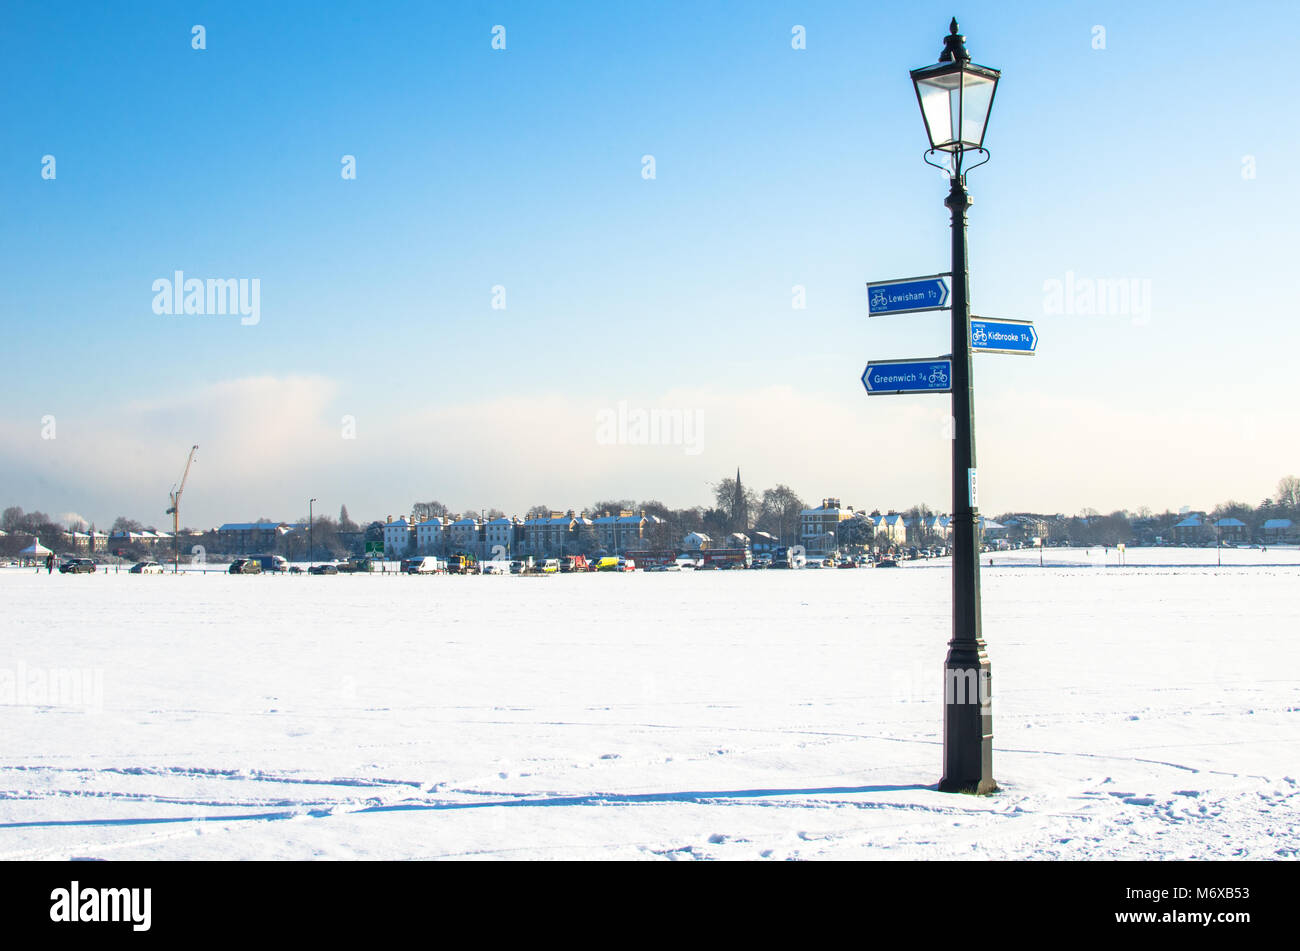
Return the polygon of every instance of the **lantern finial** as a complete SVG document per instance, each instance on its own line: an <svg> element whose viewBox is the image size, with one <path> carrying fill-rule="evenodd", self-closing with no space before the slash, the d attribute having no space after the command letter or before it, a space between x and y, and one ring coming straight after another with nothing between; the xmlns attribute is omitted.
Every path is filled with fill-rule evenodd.
<svg viewBox="0 0 1300 951"><path fill-rule="evenodd" d="M939 63L955 62L960 64L970 62L970 56L965 47L965 37L958 32L959 28L956 18L952 17L950 24L950 33L944 40L944 48L939 57Z"/></svg>

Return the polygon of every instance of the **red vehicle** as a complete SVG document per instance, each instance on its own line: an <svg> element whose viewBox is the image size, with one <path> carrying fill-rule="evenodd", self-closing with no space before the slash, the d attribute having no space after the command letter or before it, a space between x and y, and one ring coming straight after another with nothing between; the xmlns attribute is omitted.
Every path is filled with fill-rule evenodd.
<svg viewBox="0 0 1300 951"><path fill-rule="evenodd" d="M562 573L585 572L594 570L594 566L589 563L583 554L564 556L560 564L560 570Z"/></svg>
<svg viewBox="0 0 1300 951"><path fill-rule="evenodd" d="M636 569L645 570L656 567L674 564L677 555L672 551L656 551L644 550L626 552L624 558L628 561L632 562Z"/></svg>
<svg viewBox="0 0 1300 951"><path fill-rule="evenodd" d="M748 548L720 548L716 549L707 549L699 553L704 569L742 569L749 568L752 563L752 554Z"/></svg>

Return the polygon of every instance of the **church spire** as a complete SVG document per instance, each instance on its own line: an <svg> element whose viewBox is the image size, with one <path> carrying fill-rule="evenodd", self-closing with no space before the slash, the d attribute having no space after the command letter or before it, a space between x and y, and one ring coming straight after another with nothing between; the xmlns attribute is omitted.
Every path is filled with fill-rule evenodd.
<svg viewBox="0 0 1300 951"><path fill-rule="evenodd" d="M742 532L749 528L749 514L747 510L747 504L740 473L739 467L735 478L732 508L733 531Z"/></svg>

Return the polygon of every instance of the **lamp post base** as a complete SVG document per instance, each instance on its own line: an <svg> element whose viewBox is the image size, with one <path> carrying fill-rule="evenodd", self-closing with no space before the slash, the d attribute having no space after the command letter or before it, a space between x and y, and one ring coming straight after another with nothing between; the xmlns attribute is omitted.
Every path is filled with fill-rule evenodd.
<svg viewBox="0 0 1300 951"><path fill-rule="evenodd" d="M944 669L944 772L938 786L939 791L978 794L990 794L998 790L992 771L992 748L991 667L981 644L975 645L952 645Z"/></svg>
<svg viewBox="0 0 1300 951"><path fill-rule="evenodd" d="M950 793L961 793L973 795L989 795L1001 791L992 778L975 783L963 783L942 779L938 785L938 791Z"/></svg>

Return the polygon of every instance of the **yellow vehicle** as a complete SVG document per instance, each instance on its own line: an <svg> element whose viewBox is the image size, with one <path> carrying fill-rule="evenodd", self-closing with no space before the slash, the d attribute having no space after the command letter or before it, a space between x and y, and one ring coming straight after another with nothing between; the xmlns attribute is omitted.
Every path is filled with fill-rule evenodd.
<svg viewBox="0 0 1300 951"><path fill-rule="evenodd" d="M544 561L541 566L540 569L542 573L558 573L560 570L559 560L554 558L549 558Z"/></svg>
<svg viewBox="0 0 1300 951"><path fill-rule="evenodd" d="M620 559L616 556L601 557L595 564L595 570L600 571L618 571Z"/></svg>
<svg viewBox="0 0 1300 951"><path fill-rule="evenodd" d="M472 554L464 553L458 553L447 558L446 569L447 574L479 574L479 568L477 560Z"/></svg>

